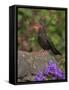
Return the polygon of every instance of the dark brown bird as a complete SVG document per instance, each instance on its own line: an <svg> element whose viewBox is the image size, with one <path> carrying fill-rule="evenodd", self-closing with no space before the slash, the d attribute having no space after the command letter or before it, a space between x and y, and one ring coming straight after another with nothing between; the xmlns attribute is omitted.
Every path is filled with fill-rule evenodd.
<svg viewBox="0 0 69 90"><path fill-rule="evenodd" d="M56 55L61 55L61 54L56 48L51 39L49 38L45 29L46 25L44 24L43 20L40 20L40 25L35 25L34 27L37 33L38 37L38 41L41 47L45 50L50 50Z"/></svg>

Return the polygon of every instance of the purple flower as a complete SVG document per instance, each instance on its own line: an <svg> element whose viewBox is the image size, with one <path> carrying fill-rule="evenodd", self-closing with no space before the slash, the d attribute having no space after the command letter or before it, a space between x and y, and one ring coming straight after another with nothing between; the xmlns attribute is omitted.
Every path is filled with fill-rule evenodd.
<svg viewBox="0 0 69 90"><path fill-rule="evenodd" d="M65 76L63 71L59 68L57 68L57 70L55 74L57 77L57 78L61 79L65 79Z"/></svg>
<svg viewBox="0 0 69 90"><path fill-rule="evenodd" d="M48 62L48 66L45 70L45 74L47 75L50 74L54 74L56 72L57 68L57 64L55 63L51 60Z"/></svg>
<svg viewBox="0 0 69 90"><path fill-rule="evenodd" d="M45 69L44 72L40 71L39 71L35 77L36 82L37 81L41 81L46 80L47 77L53 79L51 80L55 80L59 79L57 80L61 79L65 79L65 75L63 71L58 67L57 63L52 60L49 60L48 65L48 66L43 68Z"/></svg>
<svg viewBox="0 0 69 90"><path fill-rule="evenodd" d="M50 60L48 63L48 67L46 68L44 73L46 74L44 75L48 75L46 76L51 75L52 75L52 79L55 79L53 80L58 79L64 79L65 77L64 73L63 72L54 61Z"/></svg>
<svg viewBox="0 0 69 90"><path fill-rule="evenodd" d="M45 80L45 77L44 77L42 72L40 70L35 77L36 82L37 81L40 81Z"/></svg>

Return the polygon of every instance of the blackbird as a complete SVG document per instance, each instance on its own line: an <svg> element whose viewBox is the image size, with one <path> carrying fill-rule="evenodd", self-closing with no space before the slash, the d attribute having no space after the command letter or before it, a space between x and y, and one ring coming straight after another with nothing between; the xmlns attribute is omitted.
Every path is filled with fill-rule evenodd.
<svg viewBox="0 0 69 90"><path fill-rule="evenodd" d="M45 50L50 50L56 55L61 55L61 54L56 48L51 39L49 38L45 29L46 25L44 24L43 20L40 20L40 24L39 25L35 25L34 27L37 33L38 38L38 42L41 47Z"/></svg>

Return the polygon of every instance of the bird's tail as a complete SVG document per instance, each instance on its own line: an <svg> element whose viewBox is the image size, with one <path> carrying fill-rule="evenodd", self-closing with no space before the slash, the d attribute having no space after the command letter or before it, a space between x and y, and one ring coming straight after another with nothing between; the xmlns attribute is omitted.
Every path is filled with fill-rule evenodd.
<svg viewBox="0 0 69 90"><path fill-rule="evenodd" d="M51 48L52 52L56 55L63 55L55 48Z"/></svg>

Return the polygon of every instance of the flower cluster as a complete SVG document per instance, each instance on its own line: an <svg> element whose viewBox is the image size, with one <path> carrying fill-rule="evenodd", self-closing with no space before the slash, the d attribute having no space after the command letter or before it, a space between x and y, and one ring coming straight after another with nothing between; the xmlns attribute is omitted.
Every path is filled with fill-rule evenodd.
<svg viewBox="0 0 69 90"><path fill-rule="evenodd" d="M51 76L51 80L54 80L65 79L65 77L64 72L60 69L56 63L57 62L55 62L51 60L49 60L48 65L44 70L44 72L40 71L39 71L35 77L35 80L38 81L47 80L45 79L49 76Z"/></svg>
<svg viewBox="0 0 69 90"><path fill-rule="evenodd" d="M46 79L45 78L42 72L40 70L35 77L36 82L37 81L41 81Z"/></svg>
<svg viewBox="0 0 69 90"><path fill-rule="evenodd" d="M51 60L50 60L48 64L48 67L46 68L44 73L46 74L44 75L52 75L53 79L64 79L65 78L64 73L58 66L56 63Z"/></svg>

